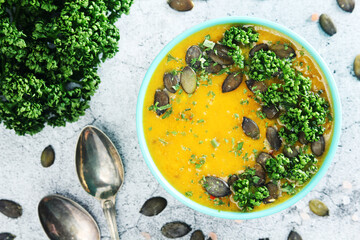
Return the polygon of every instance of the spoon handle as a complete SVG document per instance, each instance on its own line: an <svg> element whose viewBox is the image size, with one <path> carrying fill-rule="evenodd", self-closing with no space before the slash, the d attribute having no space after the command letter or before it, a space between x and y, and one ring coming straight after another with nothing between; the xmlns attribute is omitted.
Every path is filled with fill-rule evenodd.
<svg viewBox="0 0 360 240"><path fill-rule="evenodd" d="M102 206L105 217L107 221L110 232L111 238L113 240L120 240L117 227L116 219L115 200L116 199L112 198L104 201L102 201Z"/></svg>

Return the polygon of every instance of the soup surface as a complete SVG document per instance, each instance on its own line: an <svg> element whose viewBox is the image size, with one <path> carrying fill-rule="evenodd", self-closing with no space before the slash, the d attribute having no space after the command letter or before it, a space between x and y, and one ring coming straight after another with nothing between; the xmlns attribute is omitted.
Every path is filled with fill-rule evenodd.
<svg viewBox="0 0 360 240"><path fill-rule="evenodd" d="M273 182L278 188L275 198L264 205L265 199L261 199L252 207L248 208L244 205L239 204L239 199L245 196L238 187L237 202L234 198L235 189L228 185L231 192L222 197L212 193L204 177L213 176L225 181L218 183L220 188L232 174L241 174L248 168L253 168L260 153L265 152L274 158L284 151L284 146L293 146L296 152L301 152L311 155L311 143L302 144L298 141L292 142L277 135L280 140L281 148L272 146L267 138L267 129L271 126L278 131L284 127L285 120L280 117L268 119L262 110L263 103L261 93L255 88L252 92L245 82L250 79L251 63L249 52L254 46L264 43L270 46L285 45L285 50L293 49L295 54L287 59L295 70L311 80L311 91L317 96L325 100L327 106L326 119L321 125L324 131L320 136L324 141L325 150L316 155L314 166L320 167L325 156L332 136L333 123L331 115L332 104L327 84L323 74L310 55L296 42L276 31L262 26L250 26L258 35L257 41L249 44L239 44L244 60L245 68L235 64L221 66L221 71L216 74L205 73L195 69L197 78L197 88L191 95L187 93L181 83L177 84L174 88L174 93L164 90L169 98L169 102L163 111L159 110L157 115L155 111L159 106L154 99L154 93L159 89L164 89L164 83L163 79L165 72L180 76L177 81L181 79L182 72L187 65L186 60L186 54L189 48L194 45L200 45L202 51L201 58L191 61L194 66L198 59L200 65L202 56L207 60L214 43L221 43L224 37L224 32L230 29L233 25L218 25L200 31L185 39L172 49L158 66L152 77L146 93L143 112L143 123L147 144L152 157L158 168L171 185L180 192L194 201L211 208L227 211L243 211L260 210L285 201L301 189L308 181L302 182L287 175L279 180L268 172L264 183L254 186L250 184L250 188L256 191L266 183ZM223 82L232 71L242 75L242 80L239 86L232 91L224 92ZM245 133L243 126L244 117L250 119L255 122L259 130L259 135L253 138ZM263 82L268 86L275 82L280 84L284 81L279 67L279 74L273 74ZM280 116L291 109L280 105L277 109ZM310 171L307 164L307 172L311 178L317 171ZM292 185L292 191L287 191L288 187L285 183ZM243 26L236 26L240 30ZM243 178L237 175L236 179ZM312 111L317 112L314 107Z"/></svg>

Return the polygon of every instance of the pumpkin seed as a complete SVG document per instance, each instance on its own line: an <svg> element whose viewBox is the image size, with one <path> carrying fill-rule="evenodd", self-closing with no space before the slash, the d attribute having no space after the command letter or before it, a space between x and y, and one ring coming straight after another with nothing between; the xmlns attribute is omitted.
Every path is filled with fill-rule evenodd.
<svg viewBox="0 0 360 240"><path fill-rule="evenodd" d="M282 144L282 142L279 135L277 130L273 127L268 127L266 133L266 137L272 149L279 150Z"/></svg>
<svg viewBox="0 0 360 240"><path fill-rule="evenodd" d="M178 238L182 237L186 235L192 230L190 226L187 224L183 222L177 221L173 222L167 223L161 228L161 232L163 235L164 236L168 238Z"/></svg>
<svg viewBox="0 0 360 240"><path fill-rule="evenodd" d="M254 93L257 91L261 91L259 92L263 93L267 91L267 87L264 82L260 81L256 81L252 79L248 80L245 81L245 82L249 90Z"/></svg>
<svg viewBox="0 0 360 240"><path fill-rule="evenodd" d="M155 216L162 212L166 207L167 205L167 201L165 198L161 197L154 197L149 199L143 204L143 205L140 211L140 213L146 216Z"/></svg>
<svg viewBox="0 0 360 240"><path fill-rule="evenodd" d="M296 148L294 147L296 146L285 146L283 150L283 154L287 157L289 158L296 157L298 154L298 152Z"/></svg>
<svg viewBox="0 0 360 240"><path fill-rule="evenodd" d="M170 7L178 11L191 11L194 6L193 2L190 0L168 0L168 5L169 3Z"/></svg>
<svg viewBox="0 0 360 240"><path fill-rule="evenodd" d="M214 49L209 51L208 54L211 59L215 62L222 65L230 65L234 63L234 61L232 57L228 55L228 52L232 49L229 47L224 45L216 44L215 45Z"/></svg>
<svg viewBox="0 0 360 240"><path fill-rule="evenodd" d="M354 71L357 78L360 79L360 54L358 55L357 55L354 61Z"/></svg>
<svg viewBox="0 0 360 240"><path fill-rule="evenodd" d="M309 201L309 206L311 211L315 214L319 216L329 216L329 210L327 206L321 201L316 199Z"/></svg>
<svg viewBox="0 0 360 240"><path fill-rule="evenodd" d="M210 62L209 64L210 65L205 68L206 72L216 74L218 73L223 69L221 65L219 64L214 62Z"/></svg>
<svg viewBox="0 0 360 240"><path fill-rule="evenodd" d="M306 138L305 135L305 133L304 132L300 132L298 138L299 138L299 142L302 144L307 145L309 143Z"/></svg>
<svg viewBox="0 0 360 240"><path fill-rule="evenodd" d="M289 234L288 236L288 240L302 240L302 237L296 232L292 230Z"/></svg>
<svg viewBox="0 0 360 240"><path fill-rule="evenodd" d="M266 118L271 119L277 118L279 116L280 112L276 107L272 105L273 106L267 107L269 106L264 106L262 107L262 111L266 116Z"/></svg>
<svg viewBox="0 0 360 240"><path fill-rule="evenodd" d="M199 46L195 45L192 45L194 46L189 47L186 53L186 55L185 60L188 66L196 68L199 68L201 63L200 64L199 58L202 54L202 52ZM193 62L195 58L196 60L197 61Z"/></svg>
<svg viewBox="0 0 360 240"><path fill-rule="evenodd" d="M227 183L223 180L219 178L212 176L206 176L205 178L204 187L207 192L212 196L217 197L222 197L230 195L231 193L230 189Z"/></svg>
<svg viewBox="0 0 360 240"><path fill-rule="evenodd" d="M259 177L258 178L258 181L253 185L257 186L263 186L265 184L266 178L266 173L264 169L260 164L256 163L254 167L255 171L255 176Z"/></svg>
<svg viewBox="0 0 360 240"><path fill-rule="evenodd" d="M258 125L252 120L246 117L243 117L242 127L245 134L250 137L254 139L259 139L260 135L260 131Z"/></svg>
<svg viewBox="0 0 360 240"><path fill-rule="evenodd" d="M10 218L17 218L21 216L23 211L21 206L17 203L13 201L9 200L2 199L1 201L0 199L0 212L4 214L6 216Z"/></svg>
<svg viewBox="0 0 360 240"><path fill-rule="evenodd" d="M179 79L178 75L174 75L171 73L165 73L163 77L163 82L166 89L171 93L175 93L176 91L176 87L180 80Z"/></svg>
<svg viewBox="0 0 360 240"><path fill-rule="evenodd" d="M279 194L279 187L275 184L271 182L270 182L265 185L265 187L268 189L269 193L269 197L267 197L267 198L263 200L265 204L271 203L275 201L278 198Z"/></svg>
<svg viewBox="0 0 360 240"><path fill-rule="evenodd" d="M266 168L266 162L267 160L272 158L273 157L269 154L264 152L261 152L256 159L256 162L261 165L265 170Z"/></svg>
<svg viewBox="0 0 360 240"><path fill-rule="evenodd" d="M344 11L349 12L351 13L353 10L355 6L355 0L337 0L338 4Z"/></svg>
<svg viewBox="0 0 360 240"><path fill-rule="evenodd" d="M320 20L319 20L321 27L327 34L331 36L335 34L337 31L337 30L331 18L326 14L321 14L320 16Z"/></svg>
<svg viewBox="0 0 360 240"><path fill-rule="evenodd" d="M222 87L222 91L223 93L230 92L238 88L242 82L243 76L243 75L237 72L238 73L231 73L224 81Z"/></svg>
<svg viewBox="0 0 360 240"><path fill-rule="evenodd" d="M250 50L249 55L250 58L254 57L255 53L258 51L262 50L266 51L269 50L269 46L267 44L263 43L261 44L259 44L255 46Z"/></svg>
<svg viewBox="0 0 360 240"><path fill-rule="evenodd" d="M229 177L227 181L228 186L231 187L239 178L237 174L234 174L230 176Z"/></svg>
<svg viewBox="0 0 360 240"><path fill-rule="evenodd" d="M320 139L318 141L314 142L311 143L311 149L314 155L318 157L322 155L324 153L325 149L325 140L323 136L320 136Z"/></svg>
<svg viewBox="0 0 360 240"><path fill-rule="evenodd" d="M43 150L43 151L41 155L41 162L42 166L46 168L51 166L52 165L53 165L55 158L55 153L53 147L50 145Z"/></svg>
<svg viewBox="0 0 360 240"><path fill-rule="evenodd" d="M168 105L170 101L168 94L167 95L166 91L157 89L155 93L154 100L154 106L157 102L158 103L157 107L162 107ZM157 115L159 116L166 112L168 110L166 109L161 110L157 109L156 112Z"/></svg>
<svg viewBox="0 0 360 240"><path fill-rule="evenodd" d="M191 236L190 240L205 240L205 236L201 230L197 230L193 232Z"/></svg>
<svg viewBox="0 0 360 240"><path fill-rule="evenodd" d="M16 238L16 236L10 233L0 233L0 240L12 240Z"/></svg>
<svg viewBox="0 0 360 240"><path fill-rule="evenodd" d="M270 50L271 50L275 53L278 58L295 58L296 56L295 50L290 46L286 44L275 44L271 46L270 45Z"/></svg>
<svg viewBox="0 0 360 240"><path fill-rule="evenodd" d="M188 66L184 68L182 72L180 82L182 87L186 93L191 94L195 92L197 86L196 81L196 74L192 68Z"/></svg>

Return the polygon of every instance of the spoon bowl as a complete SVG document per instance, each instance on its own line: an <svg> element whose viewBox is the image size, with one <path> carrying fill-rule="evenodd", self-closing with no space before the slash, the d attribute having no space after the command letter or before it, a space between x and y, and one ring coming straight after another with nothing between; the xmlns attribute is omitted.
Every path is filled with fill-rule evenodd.
<svg viewBox="0 0 360 240"><path fill-rule="evenodd" d="M38 205L38 214L44 230L48 237L52 240L85 240L83 239L92 240L100 240L100 231L95 221L89 213L77 203L69 199L59 195L50 195L43 198Z"/></svg>
<svg viewBox="0 0 360 240"><path fill-rule="evenodd" d="M94 197L100 200L106 218L110 229L110 233L113 240L119 239L116 221L115 200L116 195L123 183L124 179L124 170L120 155L119 154L111 140L100 130L93 126L87 126L82 131L79 137L76 149L76 167L79 180L84 190Z"/></svg>

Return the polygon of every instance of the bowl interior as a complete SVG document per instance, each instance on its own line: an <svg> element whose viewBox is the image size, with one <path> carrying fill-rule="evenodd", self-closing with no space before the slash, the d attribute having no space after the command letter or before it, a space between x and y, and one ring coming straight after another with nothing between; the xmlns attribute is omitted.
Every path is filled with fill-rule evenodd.
<svg viewBox="0 0 360 240"><path fill-rule="evenodd" d="M195 26L189 29L178 36L162 49L150 66L142 83L138 97L136 119L137 133L141 151L144 157L145 161L152 173L160 184L174 197L184 204L198 211L212 216L230 219L250 219L267 216L278 212L291 206L301 199L315 187L315 186L325 174L335 154L340 136L341 120L341 110L339 97L336 84L330 71L324 61L312 46L308 42L298 35L290 30L278 24L262 19L250 17L225 17L227 18L214 19ZM143 126L143 114L144 100L147 88L153 74L161 60L166 56L169 51L184 39L197 32L206 28L223 24L248 24L261 25L278 31L286 35L305 48L317 63L324 74L329 87L334 110L334 130L332 140L327 154L322 165L316 174L304 188L294 196L287 200L273 207L258 211L248 213L221 211L204 206L197 203L186 197L169 184L158 169L151 156L146 143Z"/></svg>

